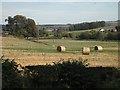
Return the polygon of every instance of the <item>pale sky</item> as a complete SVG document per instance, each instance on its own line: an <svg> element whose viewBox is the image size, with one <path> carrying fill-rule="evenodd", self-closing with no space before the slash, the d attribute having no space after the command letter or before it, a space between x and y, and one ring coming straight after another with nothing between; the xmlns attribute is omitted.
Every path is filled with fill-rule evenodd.
<svg viewBox="0 0 120 90"><path fill-rule="evenodd" d="M2 23L5 24L4 20L9 16L22 15L28 17L26 18L31 18L35 20L36 24L60 24L77 23L85 22L98 21L102 21L100 20L109 21L113 21L118 20L118 2L2 2Z"/></svg>
<svg viewBox="0 0 120 90"><path fill-rule="evenodd" d="M3 2L119 2L119 0L0 0Z"/></svg>

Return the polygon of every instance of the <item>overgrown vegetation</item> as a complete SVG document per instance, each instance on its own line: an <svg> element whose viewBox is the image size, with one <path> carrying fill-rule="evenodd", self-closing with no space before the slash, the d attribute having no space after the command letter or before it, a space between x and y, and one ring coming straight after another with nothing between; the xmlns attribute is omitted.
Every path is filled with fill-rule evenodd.
<svg viewBox="0 0 120 90"><path fill-rule="evenodd" d="M8 60L10 59L5 59L1 58L3 71L2 74L3 72L3 88L80 88L83 90L89 88L118 88L119 90L120 78L120 72L117 68L109 67L88 67L89 63L88 65L87 62L82 60L82 59L77 60L75 59L69 59L66 61L65 62L63 58L61 61L57 62L52 65L46 65L30 66L26 66L23 71L24 72L19 72L18 68L18 64L17 64L13 61ZM23 74L20 74L21 73Z"/></svg>
<svg viewBox="0 0 120 90"><path fill-rule="evenodd" d="M23 87L23 82L22 84L23 80L22 82L22 77L20 73L21 73L18 69L19 64L18 66L18 64L13 61L15 60L12 60L0 58L0 60L2 63L2 88L19 88Z"/></svg>

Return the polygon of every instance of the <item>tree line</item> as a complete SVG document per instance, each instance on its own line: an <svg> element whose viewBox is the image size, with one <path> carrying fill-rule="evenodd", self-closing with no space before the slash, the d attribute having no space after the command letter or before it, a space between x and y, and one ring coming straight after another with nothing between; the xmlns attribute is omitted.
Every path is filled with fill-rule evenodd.
<svg viewBox="0 0 120 90"><path fill-rule="evenodd" d="M120 40L120 36L119 38L120 34L120 32L102 32L91 30L93 31L88 31L80 33L82 34L76 35L76 37L77 39L82 40L84 39L89 40L89 39L96 40Z"/></svg>
<svg viewBox="0 0 120 90"><path fill-rule="evenodd" d="M120 26L116 26L115 28L116 28L118 32L102 32L91 30L93 31L86 31L76 35L77 34L71 33L68 32L68 31L85 30L97 28L106 26L105 25L105 21L89 22L77 24L70 24L68 30L67 28L67 32L66 29L62 27L59 27L58 29L51 32L50 32L46 30L39 30L33 19L27 18L25 16L19 15L17 15L13 17L10 16L6 19L4 20L9 23L6 24L6 29L9 33L11 35L19 37L23 37L28 39L30 37L36 38L37 36L37 38L41 37L56 38L63 38L63 37L75 39L79 39L79 40L83 39L87 39L102 40L120 40L119 36L120 34Z"/></svg>
<svg viewBox="0 0 120 90"><path fill-rule="evenodd" d="M72 31L85 30L97 28L106 26L105 25L105 21L96 21L98 22L93 22L87 23L89 22L77 24L71 24L69 28L69 31Z"/></svg>

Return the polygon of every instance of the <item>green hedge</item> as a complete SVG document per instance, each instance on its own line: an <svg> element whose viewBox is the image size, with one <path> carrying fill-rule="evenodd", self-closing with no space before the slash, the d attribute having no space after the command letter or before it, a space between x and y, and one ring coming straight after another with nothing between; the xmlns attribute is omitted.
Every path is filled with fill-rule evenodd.
<svg viewBox="0 0 120 90"><path fill-rule="evenodd" d="M55 63L52 65L46 65L30 66L26 66L23 70L23 72L19 72L17 69L18 65L13 61L6 60L2 63L3 71L3 88L80 88L83 90L83 89L92 88L119 88L120 82L120 72L117 68L111 67L88 67L88 64L86 64L86 61L84 61L73 59L69 59L66 61L62 60L62 61ZM21 73L23 74L20 74Z"/></svg>

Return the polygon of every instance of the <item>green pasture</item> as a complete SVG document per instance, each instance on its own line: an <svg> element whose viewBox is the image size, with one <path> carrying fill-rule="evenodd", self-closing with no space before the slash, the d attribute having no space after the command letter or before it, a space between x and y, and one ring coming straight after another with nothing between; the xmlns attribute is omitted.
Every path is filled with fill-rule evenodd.
<svg viewBox="0 0 120 90"><path fill-rule="evenodd" d="M35 41L30 41L23 39L16 38L10 37L3 37L2 39L2 43L3 49L16 50L23 50L37 52L55 53L57 53L56 48L58 47L56 46L61 46L61 45L66 47L67 51L67 52L76 51L81 51L83 47L90 47L92 51L93 52L97 52L93 50L93 49L95 45L99 45L103 47L104 48L111 48L111 47L113 48L118 47L118 42L116 41L94 41L90 40L92 41L82 40L72 40L68 39L70 40L66 39L43 39L33 42ZM118 50L103 50L105 51L101 51L104 52L118 52Z"/></svg>

